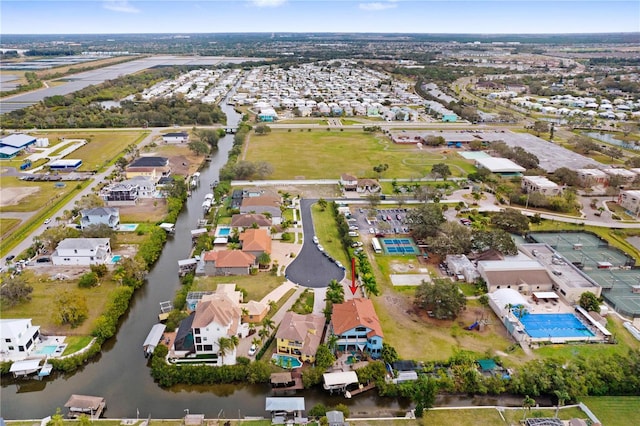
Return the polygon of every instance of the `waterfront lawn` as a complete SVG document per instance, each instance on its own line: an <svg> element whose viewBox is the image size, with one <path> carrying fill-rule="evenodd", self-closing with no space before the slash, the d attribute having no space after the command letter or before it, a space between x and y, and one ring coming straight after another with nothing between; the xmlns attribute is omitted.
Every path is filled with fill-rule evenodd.
<svg viewBox="0 0 640 426"><path fill-rule="evenodd" d="M87 347L93 338L90 336L67 336L64 342L67 346L64 351L62 355L67 356L65 355L73 354L86 347Z"/></svg>
<svg viewBox="0 0 640 426"><path fill-rule="evenodd" d="M246 302L250 300L260 301L264 297L270 292L286 281L283 276L276 276L269 272L261 272L256 276L235 276L231 277L211 276L196 277L193 286L192 291L215 291L218 284L234 282L237 289L243 288L247 294L244 301Z"/></svg>
<svg viewBox="0 0 640 426"><path fill-rule="evenodd" d="M275 130L268 135L252 136L247 143L245 159L249 161L266 161L273 166L274 172L269 179L293 179L297 177L303 177L307 179L338 179L342 173L351 173L359 177L378 177L372 168L381 163L388 164L389 168L381 177L410 178L421 178L429 173L433 164L444 162L448 164L454 176L460 176L476 169L470 163L452 151L426 149L420 150L413 146L397 145L381 135L365 133L360 130L339 131L322 129L315 129L309 132L290 132Z"/></svg>
<svg viewBox="0 0 640 426"><path fill-rule="evenodd" d="M21 275L29 285L33 287L32 297L30 301L11 307L2 306L0 318L31 318L33 323L39 325L43 334L54 335L72 335L88 336L93 329L95 320L103 313L111 292L120 284L109 279L102 279L99 286L88 289L77 288L78 279L54 280L46 273L53 273L49 270L59 267L47 267L41 269L42 275L38 274L33 270L27 269ZM53 303L57 295L64 291L71 291L85 298L88 309L88 317L82 324L75 328L66 325L62 326L55 324L52 319L52 314L55 309ZM78 267L70 267L66 269L78 271ZM41 272L39 267L37 272Z"/></svg>
<svg viewBox="0 0 640 426"><path fill-rule="evenodd" d="M625 426L630 424L630 419L636 418L640 410L640 396L614 396L610 397L582 397L581 402L585 403L603 425L612 426Z"/></svg>
<svg viewBox="0 0 640 426"><path fill-rule="evenodd" d="M0 176L0 185L2 197L6 203L7 200L5 190L19 191L21 190L28 191L29 195L21 199L15 204L0 206L0 213L5 212L30 212L35 211L47 205L54 203L58 198L63 197L75 189L77 182L65 182L65 186L61 188L56 187L54 182L37 182L23 181L14 176Z"/></svg>

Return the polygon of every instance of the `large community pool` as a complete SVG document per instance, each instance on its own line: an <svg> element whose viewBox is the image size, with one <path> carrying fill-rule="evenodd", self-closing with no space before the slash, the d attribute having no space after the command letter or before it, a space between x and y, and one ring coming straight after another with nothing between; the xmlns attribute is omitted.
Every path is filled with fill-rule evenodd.
<svg viewBox="0 0 640 426"><path fill-rule="evenodd" d="M519 320L525 328L525 332L533 338L576 338L592 337L596 336L572 313L554 314L533 314L527 313Z"/></svg>
<svg viewBox="0 0 640 426"><path fill-rule="evenodd" d="M385 254L392 255L417 255L419 251L412 238L381 238L380 241L384 250Z"/></svg>

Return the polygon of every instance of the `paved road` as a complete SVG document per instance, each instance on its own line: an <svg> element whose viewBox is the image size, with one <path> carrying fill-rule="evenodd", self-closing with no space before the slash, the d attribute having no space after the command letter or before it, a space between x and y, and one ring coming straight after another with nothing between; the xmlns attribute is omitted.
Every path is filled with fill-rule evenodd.
<svg viewBox="0 0 640 426"><path fill-rule="evenodd" d="M312 240L315 234L314 229L311 212L311 205L317 200L302 199L300 202L300 208L303 226L304 240L302 250L288 267L285 272L286 276L289 280L302 286L313 288L327 287L330 281L334 279L340 282L344 277L345 272L319 250Z"/></svg>

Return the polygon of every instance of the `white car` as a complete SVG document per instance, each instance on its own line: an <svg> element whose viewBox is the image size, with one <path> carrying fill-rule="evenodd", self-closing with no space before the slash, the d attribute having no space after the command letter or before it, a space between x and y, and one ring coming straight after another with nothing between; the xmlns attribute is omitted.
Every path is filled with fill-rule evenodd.
<svg viewBox="0 0 640 426"><path fill-rule="evenodd" d="M318 244L318 246L317 247L320 252L324 252L324 249L322 245Z"/></svg>
<svg viewBox="0 0 640 426"><path fill-rule="evenodd" d="M51 218L47 218L44 222L45 225L49 224L51 222Z"/></svg>
<svg viewBox="0 0 640 426"><path fill-rule="evenodd" d="M369 233L371 234L375 234L375 232L374 228L369 228Z"/></svg>
<svg viewBox="0 0 640 426"><path fill-rule="evenodd" d="M252 344L248 352L249 357L250 356L254 356L256 354L257 350L257 346L254 344Z"/></svg>
<svg viewBox="0 0 640 426"><path fill-rule="evenodd" d="M318 244L319 241L317 236L314 236L313 238L313 242L316 244Z"/></svg>

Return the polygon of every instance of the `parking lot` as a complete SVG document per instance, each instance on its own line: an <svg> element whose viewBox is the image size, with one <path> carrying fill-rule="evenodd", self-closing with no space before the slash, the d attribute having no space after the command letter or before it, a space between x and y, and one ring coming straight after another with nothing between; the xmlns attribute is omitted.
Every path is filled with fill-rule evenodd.
<svg viewBox="0 0 640 426"><path fill-rule="evenodd" d="M408 234L409 229L406 223L406 216L408 209L403 208L375 209L375 216L371 216L371 210L362 206L361 208L353 208L351 211L351 217L347 218L351 231L356 231L362 234L372 234L370 236Z"/></svg>

